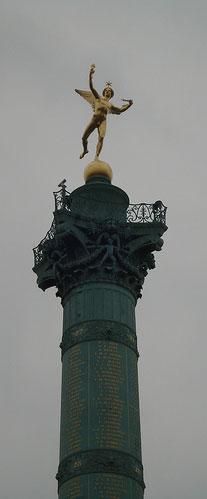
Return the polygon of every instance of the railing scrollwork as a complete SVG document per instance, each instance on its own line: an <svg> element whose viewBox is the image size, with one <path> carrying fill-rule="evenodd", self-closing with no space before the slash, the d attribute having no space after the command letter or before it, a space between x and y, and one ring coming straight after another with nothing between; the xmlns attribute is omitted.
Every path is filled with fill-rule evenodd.
<svg viewBox="0 0 207 499"><path fill-rule="evenodd" d="M52 193L54 194L55 202L55 211L61 210L61 209L70 211L70 205L71 203L70 198L70 194L66 189L64 185L59 191Z"/></svg>
<svg viewBox="0 0 207 499"><path fill-rule="evenodd" d="M162 201L159 200L152 204L141 203L139 204L130 204L127 210L127 222L138 223L160 222L165 224L166 222L166 211L167 209L162 202Z"/></svg>
<svg viewBox="0 0 207 499"><path fill-rule="evenodd" d="M34 264L36 265L41 262L44 258L46 251L47 253L48 246L50 243L54 238L56 229L55 220L53 220L52 224L49 230L44 238L39 244L39 245L34 248L33 247L34 259Z"/></svg>

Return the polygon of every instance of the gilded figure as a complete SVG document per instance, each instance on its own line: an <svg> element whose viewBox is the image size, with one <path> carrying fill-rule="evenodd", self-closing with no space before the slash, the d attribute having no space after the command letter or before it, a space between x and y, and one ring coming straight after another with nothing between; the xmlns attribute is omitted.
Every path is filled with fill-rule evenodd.
<svg viewBox="0 0 207 499"><path fill-rule="evenodd" d="M131 107L133 103L133 99L121 99L128 103L120 107L114 106L109 100L114 97L114 92L111 86L111 82L107 82L101 97L93 85L93 75L95 71L95 64L92 64L90 69L89 76L89 83L90 91L87 91L75 89L76 92L89 102L94 112L93 116L91 120L87 126L84 132L82 137L83 151L80 156L81 160L88 152L88 139L92 132L97 128L98 134L98 144L97 142L95 161L99 159L99 156L103 146L103 141L105 136L106 130L106 120L107 114L114 114L119 115Z"/></svg>

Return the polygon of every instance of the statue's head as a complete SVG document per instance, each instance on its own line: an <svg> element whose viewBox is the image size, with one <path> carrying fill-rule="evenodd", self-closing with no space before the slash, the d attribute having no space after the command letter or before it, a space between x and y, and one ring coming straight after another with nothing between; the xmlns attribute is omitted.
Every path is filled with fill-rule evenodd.
<svg viewBox="0 0 207 499"><path fill-rule="evenodd" d="M117 221L112 219L108 219L105 221L105 225L106 229L109 233L113 233L117 228Z"/></svg>
<svg viewBox="0 0 207 499"><path fill-rule="evenodd" d="M102 95L106 98L110 99L114 96L114 92L112 88L110 86L106 86L108 87L105 87L102 93Z"/></svg>

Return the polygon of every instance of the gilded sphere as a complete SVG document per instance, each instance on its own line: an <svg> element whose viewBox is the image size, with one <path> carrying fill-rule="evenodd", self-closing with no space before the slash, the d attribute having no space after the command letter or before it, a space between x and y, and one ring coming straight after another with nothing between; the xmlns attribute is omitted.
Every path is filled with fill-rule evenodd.
<svg viewBox="0 0 207 499"><path fill-rule="evenodd" d="M102 175L108 177L111 182L113 176L111 167L105 162L97 160L95 160L93 161L87 165L84 171L84 178L85 182L87 181L89 177L97 175Z"/></svg>

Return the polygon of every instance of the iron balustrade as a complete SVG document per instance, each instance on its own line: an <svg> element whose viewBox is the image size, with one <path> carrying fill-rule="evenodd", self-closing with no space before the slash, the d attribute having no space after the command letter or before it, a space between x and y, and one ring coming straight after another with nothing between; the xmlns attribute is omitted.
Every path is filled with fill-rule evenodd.
<svg viewBox="0 0 207 499"><path fill-rule="evenodd" d="M39 245L34 248L33 247L34 259L34 264L36 265L41 262L44 258L46 250L51 241L53 241L56 231L56 224L54 219L49 230L46 235L43 239L39 244Z"/></svg>
<svg viewBox="0 0 207 499"><path fill-rule="evenodd" d="M138 223L160 222L165 224L166 222L166 213L167 209L162 202L162 201L159 200L152 204L141 203L139 204L130 204L127 210L127 222Z"/></svg>
<svg viewBox="0 0 207 499"><path fill-rule="evenodd" d="M61 209L65 210L70 211L70 194L66 189L64 186L58 191L53 193L54 194L55 202L55 211L61 210Z"/></svg>

